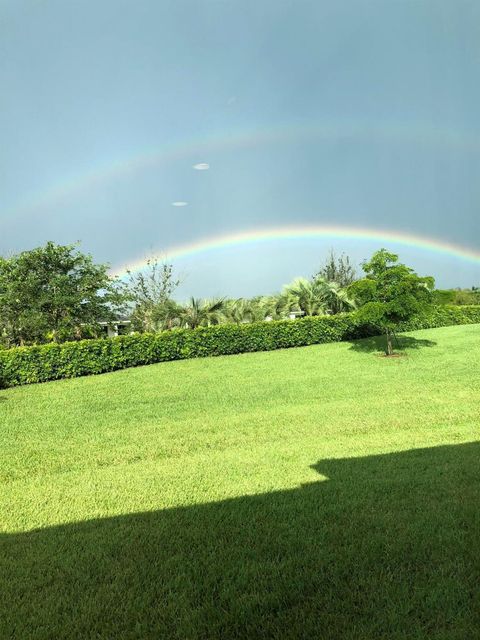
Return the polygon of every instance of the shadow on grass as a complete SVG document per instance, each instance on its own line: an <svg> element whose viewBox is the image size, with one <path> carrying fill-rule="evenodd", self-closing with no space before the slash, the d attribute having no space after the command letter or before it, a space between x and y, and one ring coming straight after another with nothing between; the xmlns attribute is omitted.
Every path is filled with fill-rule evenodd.
<svg viewBox="0 0 480 640"><path fill-rule="evenodd" d="M314 467L324 479L294 489L200 505L84 522L0 537L0 637L21 639L81 638L124 639L262 638L355 639L430 639L457 640L477 637L480 608L478 598L480 529L479 442L353 459L323 460Z"/></svg>
<svg viewBox="0 0 480 640"><path fill-rule="evenodd" d="M393 340L393 344L394 352L399 353L405 352L406 350L419 349L426 347L433 347L437 345L436 342L426 339L419 339L409 336L398 334ZM358 340L357 340L351 344L350 349L359 352L366 352L370 353L375 352L385 352L386 344L386 336L376 336Z"/></svg>

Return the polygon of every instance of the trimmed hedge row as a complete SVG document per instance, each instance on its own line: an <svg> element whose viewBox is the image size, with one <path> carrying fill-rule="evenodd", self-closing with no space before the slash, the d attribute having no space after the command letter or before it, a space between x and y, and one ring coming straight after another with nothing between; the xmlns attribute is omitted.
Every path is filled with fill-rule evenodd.
<svg viewBox="0 0 480 640"><path fill-rule="evenodd" d="M431 308L427 314L416 317L405 323L400 323L398 327L398 331L412 331L424 329L467 324L476 324L480 323L480 305L443 305Z"/></svg>
<svg viewBox="0 0 480 640"><path fill-rule="evenodd" d="M107 372L119 369L173 360L271 350L361 338L380 334L379 327L361 324L354 312L340 315L302 318L294 321L290 320L237 325L231 324L194 329L183 329L155 334L143 334L56 344L22 347L0 351L0 386L6 387ZM434 307L426 314L400 326L399 330L403 331L463 324L480 323L480 305L474 306L448 306Z"/></svg>

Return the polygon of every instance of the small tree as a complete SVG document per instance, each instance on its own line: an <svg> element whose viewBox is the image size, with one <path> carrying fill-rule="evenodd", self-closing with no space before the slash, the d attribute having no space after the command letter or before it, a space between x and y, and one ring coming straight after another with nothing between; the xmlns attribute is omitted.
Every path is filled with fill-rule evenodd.
<svg viewBox="0 0 480 640"><path fill-rule="evenodd" d="M130 299L134 304L132 315L133 326L139 331L155 331L159 329L171 328L175 324L174 319L177 308L171 298L181 281L174 276L173 265L162 261L157 257L153 256L147 260L144 269L137 273L127 271L129 278L127 285Z"/></svg>
<svg viewBox="0 0 480 640"><path fill-rule="evenodd" d="M338 257L332 248L324 264L322 265L317 273L313 275L312 280L315 280L319 278L329 282L334 282L341 288L346 288L356 280L356 271L349 257L343 253Z"/></svg>
<svg viewBox="0 0 480 640"><path fill-rule="evenodd" d="M358 313L362 321L376 324L383 328L386 336L386 355L393 355L392 334L400 321L405 321L424 310L431 304L434 281L433 277L420 277L410 268L398 262L398 255L389 252L384 248L375 253L369 261L362 264L366 277L353 283L349 288L349 293L356 301L359 306Z"/></svg>

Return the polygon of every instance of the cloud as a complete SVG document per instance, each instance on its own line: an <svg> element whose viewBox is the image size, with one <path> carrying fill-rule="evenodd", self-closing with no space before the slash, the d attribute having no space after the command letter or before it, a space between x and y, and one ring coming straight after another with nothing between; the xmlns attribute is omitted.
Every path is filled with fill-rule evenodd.
<svg viewBox="0 0 480 640"><path fill-rule="evenodd" d="M200 171L208 170L210 167L211 166L207 163L203 162L202 163L198 163L194 165L193 166L194 169Z"/></svg>
<svg viewBox="0 0 480 640"><path fill-rule="evenodd" d="M174 201L176 202L172 202L171 205L177 207L183 207L188 205L188 202L184 201Z"/></svg>

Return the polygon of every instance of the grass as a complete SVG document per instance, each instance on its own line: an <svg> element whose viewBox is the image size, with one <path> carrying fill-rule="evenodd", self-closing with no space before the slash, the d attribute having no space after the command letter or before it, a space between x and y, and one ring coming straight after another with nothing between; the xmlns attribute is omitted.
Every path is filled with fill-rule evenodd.
<svg viewBox="0 0 480 640"><path fill-rule="evenodd" d="M378 339L218 358L166 363L99 376L6 390L0 393L0 639L204 639L258 638L463 640L478 637L480 565L480 325L420 331L401 338L404 358L380 358Z"/></svg>

